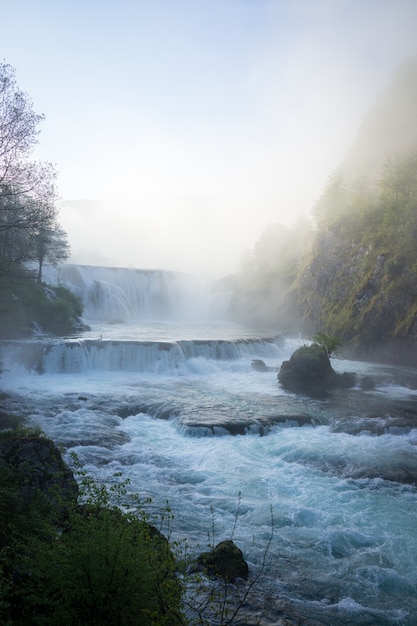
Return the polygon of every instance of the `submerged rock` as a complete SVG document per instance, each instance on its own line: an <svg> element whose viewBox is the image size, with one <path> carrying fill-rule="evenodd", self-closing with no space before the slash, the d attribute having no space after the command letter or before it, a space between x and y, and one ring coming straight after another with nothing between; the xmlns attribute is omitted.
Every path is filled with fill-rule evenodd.
<svg viewBox="0 0 417 626"><path fill-rule="evenodd" d="M267 367L263 360L258 359L254 359L250 362L252 367L255 371L264 372L270 371L271 368Z"/></svg>
<svg viewBox="0 0 417 626"><path fill-rule="evenodd" d="M335 388L347 388L351 387L355 384L356 376L350 373L339 374L335 372L330 363L329 357L323 347L315 343L309 346L303 346L296 350L288 361L283 362L278 375L278 380L285 389L292 392L299 393L318 398L325 397L330 389Z"/></svg>
<svg viewBox="0 0 417 626"><path fill-rule="evenodd" d="M360 382L360 386L362 390L367 391L374 390L375 388L375 382L372 377L368 376L364 376Z"/></svg>
<svg viewBox="0 0 417 626"><path fill-rule="evenodd" d="M259 359L252 359L251 364L252 368L256 371L263 372L278 371L278 367L267 366L263 360Z"/></svg>

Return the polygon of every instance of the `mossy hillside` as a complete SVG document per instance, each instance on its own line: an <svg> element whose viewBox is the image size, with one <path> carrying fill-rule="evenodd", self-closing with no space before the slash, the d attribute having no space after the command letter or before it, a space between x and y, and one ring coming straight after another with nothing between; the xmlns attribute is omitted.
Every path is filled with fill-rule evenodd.
<svg viewBox="0 0 417 626"><path fill-rule="evenodd" d="M303 316L306 326L313 329L320 328L363 347L387 341L409 337L416 341L417 281L417 251L408 234L417 232L417 211L410 211L409 202L395 206L396 221L392 220L392 207L378 198L371 215L364 213L351 219L347 230L348 215L344 214L336 221L333 215L331 224L323 227L310 254L304 258L292 290L293 301ZM402 224L400 229L397 220Z"/></svg>
<svg viewBox="0 0 417 626"><path fill-rule="evenodd" d="M47 333L57 336L72 333L80 323L79 319L82 313L82 305L80 301L72 292L61 286L49 286L32 281L29 274L18 277L4 273L0 278L1 299L0 304L0 339L20 338L31 335L36 327Z"/></svg>
<svg viewBox="0 0 417 626"><path fill-rule="evenodd" d="M346 344L364 351L384 349L390 344L400 357L405 346L411 356L417 340L417 144L415 131L417 118L417 57L400 67L386 91L368 114L342 164L329 178L329 182L312 211L314 227L311 242L300 238L302 253L291 257L291 283L278 283L279 266L286 263L286 243L298 235L295 229L285 241L276 236L268 241L268 247L255 248L254 260L257 264L257 281L245 281L245 275L236 282L247 287L239 292L241 311L249 308L255 315L258 310L271 312L268 321L279 329L289 329L310 335L320 330L343 338ZM262 252L269 262L258 263ZM250 268L244 268L246 276L250 274Z"/></svg>

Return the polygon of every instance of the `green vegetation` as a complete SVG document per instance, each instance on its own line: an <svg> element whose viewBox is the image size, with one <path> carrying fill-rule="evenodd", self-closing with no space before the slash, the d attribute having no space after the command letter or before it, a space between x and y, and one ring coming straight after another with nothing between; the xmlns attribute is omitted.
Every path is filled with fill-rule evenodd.
<svg viewBox="0 0 417 626"><path fill-rule="evenodd" d="M329 195L328 188L316 209L319 227L314 248L304 259L294 286L296 306L303 308L305 320L313 327L322 327L329 333L334 334L363 347L377 346L400 337L405 338L412 329L416 321L417 299L417 250L415 244L417 233L417 152L387 160L372 194L368 193L360 200L357 186L344 184L343 203L332 212L327 211Z"/></svg>
<svg viewBox="0 0 417 626"><path fill-rule="evenodd" d="M357 137L342 164L331 176L313 211L315 230L310 230L310 238L305 238L294 228L284 238L278 228L269 232L268 245L261 239L255 247L251 260L240 272L234 297L234 313L242 319L273 325L280 331L300 331L309 335L321 330L330 336L340 337L348 347L364 352L393 349L400 358L408 350L407 358L413 359L412 347L417 341L417 160L417 88L417 58L400 67L391 85L366 117Z"/></svg>
<svg viewBox="0 0 417 626"><path fill-rule="evenodd" d="M333 355L340 353L343 348L343 341L337 337L330 336L318 331L313 337L313 341L323 348L326 354L329 358Z"/></svg>
<svg viewBox="0 0 417 626"><path fill-rule="evenodd" d="M80 301L73 293L61 286L51 287L36 282L28 271L20 270L18 274L5 274L0 272L0 290L2 295L0 305L0 339L18 338L31 335L36 327L45 332L55 335L71 334L80 325L79 318L82 313L82 306Z"/></svg>
<svg viewBox="0 0 417 626"><path fill-rule="evenodd" d="M51 163L31 162L30 157L39 133L38 127L44 116L34 113L30 98L18 88L15 77L15 70L3 61L0 65L0 284L1 295L0 316L0 338L25 336L32 332L36 324L44 330L56 335L73 332L75 319L81 314L80 304L70 293L61 288L49 288L33 285L34 273L39 284L42 280L42 271L44 260L56 265L69 257L69 249L66 234L59 225L57 218L55 179L56 173ZM31 273L26 268L28 261L37 263L37 272Z"/></svg>
<svg viewBox="0 0 417 626"><path fill-rule="evenodd" d="M137 624L173 626L184 623L180 606L183 590L180 580L176 574L176 562L169 543L157 529L149 524L143 512L123 513L120 508L126 493L126 483L108 490L83 475L78 500L73 489L68 489L68 482L53 486L50 476L44 477L39 467L30 474L28 468L34 456L35 447L31 446L27 463L23 446L39 443L39 433L5 434L0 440L0 445L7 445L0 462L0 506L2 525L0 533L0 620L2 624L32 626L126 625ZM65 472L51 450L42 449L42 456L47 456L54 468L54 477Z"/></svg>
<svg viewBox="0 0 417 626"><path fill-rule="evenodd" d="M75 475L64 462L58 447L39 430L8 424L7 416L0 413L0 465L0 623L9 626L176 626L217 624L221 626L252 623L252 603L258 615L271 612L258 586L271 576L272 566L269 551L274 532L274 519L271 505L271 533L257 571L249 572L242 553L232 541L240 512L240 493L231 538L215 545L214 511L208 546L209 550L198 557L189 554L187 543L174 543L170 536L171 512L168 505L159 513L157 529L144 511L150 501L142 501L130 491L129 481L120 482L121 475L114 475L114 485L108 488L95 482L81 469L75 454L71 463L75 468ZM284 614L290 624L303 622L285 604ZM235 575L247 580L246 584L234 584Z"/></svg>
<svg viewBox="0 0 417 626"><path fill-rule="evenodd" d="M52 263L66 259L69 255L69 248L64 231L60 227L57 220L57 210L55 204L58 196L55 187L56 174L53 166L49 163L32 162L30 158L39 133L38 127L44 116L34 113L30 98L17 87L14 68L3 62L0 66L0 250L0 267L3 272L16 265L20 266L29 260L38 262L38 279L41 280L43 261L48 258Z"/></svg>

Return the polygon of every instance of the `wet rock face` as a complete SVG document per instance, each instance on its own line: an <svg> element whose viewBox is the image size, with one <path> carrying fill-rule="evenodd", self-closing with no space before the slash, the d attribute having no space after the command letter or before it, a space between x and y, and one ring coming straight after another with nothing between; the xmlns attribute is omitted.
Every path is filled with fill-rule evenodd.
<svg viewBox="0 0 417 626"><path fill-rule="evenodd" d="M78 486L72 472L64 462L60 452L51 440L42 437L30 436L11 436L0 441L0 470L9 477L10 484L15 485L15 493L22 501L27 503L41 495L49 507L59 515L70 504L76 502L78 494Z"/></svg>
<svg viewBox="0 0 417 626"><path fill-rule="evenodd" d="M349 373L337 374L333 369L330 363L329 357L323 348L317 344L313 344L309 346L303 346L294 352L289 361L284 361L278 374L278 380L285 390L318 398L325 397L330 389L335 388L347 388L352 387L355 383L355 376Z"/></svg>
<svg viewBox="0 0 417 626"><path fill-rule="evenodd" d="M302 328L308 333L320 328L331 328L332 334L342 337L355 353L369 360L381 360L415 364L417 339L417 305L416 301L417 279L416 273L412 271L412 263L405 263L395 256L390 256L371 240L369 233L365 242L359 243L342 231L336 233L331 230L320 234L298 278L293 292L288 295L292 308L303 321Z"/></svg>
<svg viewBox="0 0 417 626"><path fill-rule="evenodd" d="M237 578L241 578L245 580L248 578L248 567L247 563L244 559L241 550L236 546L232 540L227 540L221 542L209 552L202 553L197 559L197 563L205 569L210 576L221 576L227 583Z"/></svg>

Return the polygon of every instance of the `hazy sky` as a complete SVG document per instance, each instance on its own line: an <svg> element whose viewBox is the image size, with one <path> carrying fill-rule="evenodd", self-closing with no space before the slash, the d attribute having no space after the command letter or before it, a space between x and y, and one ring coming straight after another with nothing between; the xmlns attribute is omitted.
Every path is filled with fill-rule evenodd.
<svg viewBox="0 0 417 626"><path fill-rule="evenodd" d="M1 57L16 68L18 86L32 97L35 111L46 115L35 157L55 163L59 172L60 222L68 234L75 262L211 272L219 275L235 271L244 250L251 248L269 222L293 223L299 214L308 214L334 168L338 166L365 113L389 81L393 69L404 59L417 52L417 0L35 0L12 0L2 4Z"/></svg>

